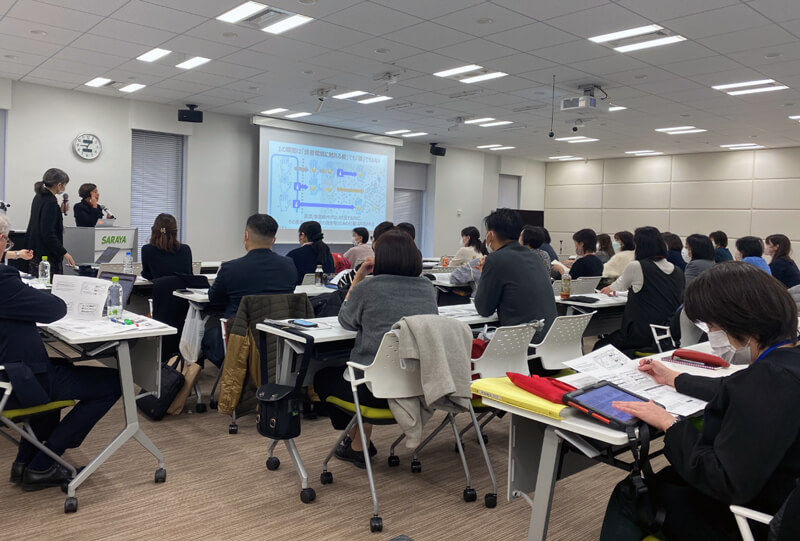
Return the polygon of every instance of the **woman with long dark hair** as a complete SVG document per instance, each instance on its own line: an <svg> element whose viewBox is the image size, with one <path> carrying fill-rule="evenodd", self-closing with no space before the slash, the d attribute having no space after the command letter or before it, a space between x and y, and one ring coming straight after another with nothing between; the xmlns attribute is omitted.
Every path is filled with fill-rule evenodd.
<svg viewBox="0 0 800 541"><path fill-rule="evenodd" d="M157 216L151 229L151 236L148 244L144 245L141 250L142 272L143 277L150 280L175 274L192 274L192 254L189 246L180 242L178 235L177 221L171 214L162 213Z"/></svg>
<svg viewBox="0 0 800 541"><path fill-rule="evenodd" d="M330 274L334 272L335 268L331 251L327 244L323 240L324 236L320 223L315 221L302 222L298 230L298 237L301 247L291 251L286 255L294 261L298 274L298 285L302 283L305 274L313 274L318 266L322 266L323 272Z"/></svg>
<svg viewBox="0 0 800 541"><path fill-rule="evenodd" d="M38 273L38 264L45 255L51 267L51 274L63 274L63 261L74 267L75 261L63 245L63 216L61 207L56 196L63 194L69 181L69 176L62 170L53 167L45 172L41 181L35 183L35 196L32 202L30 215L25 242L27 248L33 251L34 257L31 261L31 270Z"/></svg>
<svg viewBox="0 0 800 541"><path fill-rule="evenodd" d="M611 237L605 233L601 233L597 235L597 250L595 255L605 264L607 262L616 254L612 242Z"/></svg>
<svg viewBox="0 0 800 541"><path fill-rule="evenodd" d="M462 245L453 257L449 266L456 267L461 266L480 256L481 247L480 232L475 226L469 226L461 230L461 243Z"/></svg>
<svg viewBox="0 0 800 541"><path fill-rule="evenodd" d="M766 237L765 242L765 252L772 257L769 266L773 276L790 288L800 284L800 271L795 263L790 256L791 250L791 243L788 237L782 234L774 234Z"/></svg>

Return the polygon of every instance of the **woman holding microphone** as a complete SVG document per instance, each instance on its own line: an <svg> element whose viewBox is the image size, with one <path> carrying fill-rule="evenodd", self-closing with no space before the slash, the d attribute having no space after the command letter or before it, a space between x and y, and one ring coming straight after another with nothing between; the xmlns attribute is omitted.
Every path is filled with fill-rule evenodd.
<svg viewBox="0 0 800 541"><path fill-rule="evenodd" d="M74 214L77 227L95 227L98 221L103 218L103 207L99 206L99 193L95 184L91 183L86 183L81 185L78 193L82 200L74 206ZM111 215L106 212L106 218L111 218Z"/></svg>
<svg viewBox="0 0 800 541"><path fill-rule="evenodd" d="M75 265L73 258L63 246L63 217L61 207L57 200L57 196L64 193L70 177L62 170L53 167L45 172L41 181L35 184L35 190L36 194L32 202L25 245L36 254L33 262L37 266L42 257L47 256L51 266L51 274L63 274L62 264L64 260L71 266Z"/></svg>

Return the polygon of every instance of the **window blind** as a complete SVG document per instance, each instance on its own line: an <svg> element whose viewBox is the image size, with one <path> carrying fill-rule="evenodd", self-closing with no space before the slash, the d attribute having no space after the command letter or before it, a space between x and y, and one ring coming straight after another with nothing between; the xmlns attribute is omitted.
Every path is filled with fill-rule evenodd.
<svg viewBox="0 0 800 541"><path fill-rule="evenodd" d="M183 239L182 220L182 202L185 136L139 130L133 130L132 137L131 217L131 227L138 227L138 253L143 245L148 243L152 226L157 215L161 213L171 214L176 218L180 238Z"/></svg>
<svg viewBox="0 0 800 541"><path fill-rule="evenodd" d="M418 246L423 246L423 223L424 191L396 188L394 191L394 206L393 221L395 224L403 222L407 222L413 224L416 230L416 242Z"/></svg>

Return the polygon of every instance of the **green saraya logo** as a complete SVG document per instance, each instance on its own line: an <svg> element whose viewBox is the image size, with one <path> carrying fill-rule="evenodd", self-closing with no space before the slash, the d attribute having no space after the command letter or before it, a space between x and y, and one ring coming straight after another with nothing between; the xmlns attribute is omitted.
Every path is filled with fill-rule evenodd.
<svg viewBox="0 0 800 541"><path fill-rule="evenodd" d="M126 236L103 236L101 239L101 245L114 244L122 244L126 243Z"/></svg>

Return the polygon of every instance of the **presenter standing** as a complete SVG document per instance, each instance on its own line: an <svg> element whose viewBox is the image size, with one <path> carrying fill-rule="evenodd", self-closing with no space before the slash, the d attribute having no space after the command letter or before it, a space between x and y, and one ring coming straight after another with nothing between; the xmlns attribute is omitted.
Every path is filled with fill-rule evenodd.
<svg viewBox="0 0 800 541"><path fill-rule="evenodd" d="M81 201L75 205L74 210L75 221L78 227L95 227L98 221L103 218L103 207L99 206L99 193L96 185L92 183L85 183L80 186L79 190L79 194ZM106 213L106 218L112 218L110 214Z"/></svg>
<svg viewBox="0 0 800 541"><path fill-rule="evenodd" d="M52 168L45 172L41 181L35 183L35 196L32 202L30 216L25 241L26 247L34 252L35 256L31 261L32 266L36 267L43 256L47 256L51 266L51 274L63 274L63 269L62 265L64 260L71 266L75 265L73 258L63 246L63 223L62 206L58 204L57 196L64 193L70 177L61 169Z"/></svg>

